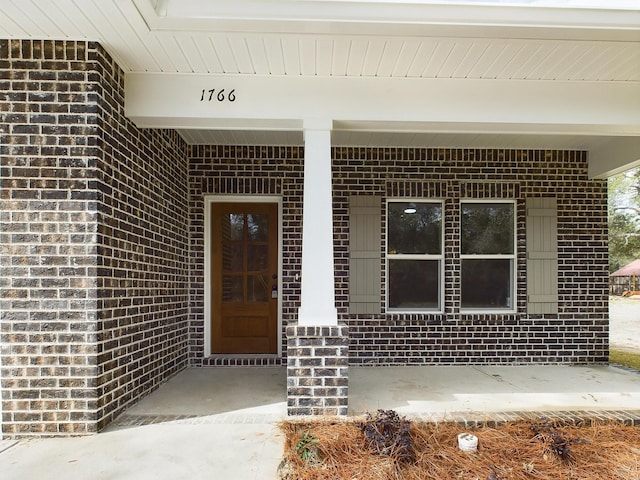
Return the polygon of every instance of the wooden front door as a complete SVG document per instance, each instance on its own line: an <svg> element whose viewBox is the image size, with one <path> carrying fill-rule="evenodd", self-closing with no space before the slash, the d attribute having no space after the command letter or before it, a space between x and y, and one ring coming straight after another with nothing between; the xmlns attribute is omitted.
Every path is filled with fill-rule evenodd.
<svg viewBox="0 0 640 480"><path fill-rule="evenodd" d="M217 203L212 206L212 353L229 354L277 354L278 270L278 229L277 204L267 203Z"/></svg>

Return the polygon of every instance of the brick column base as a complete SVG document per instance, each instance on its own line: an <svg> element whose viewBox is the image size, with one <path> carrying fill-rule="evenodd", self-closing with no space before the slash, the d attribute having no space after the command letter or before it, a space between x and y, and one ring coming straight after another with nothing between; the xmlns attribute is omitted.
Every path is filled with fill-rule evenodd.
<svg viewBox="0 0 640 480"><path fill-rule="evenodd" d="M293 325L286 328L287 338L288 365L287 369L288 415L319 415L346 416L348 411L348 327L343 325L337 326L305 326Z"/></svg>

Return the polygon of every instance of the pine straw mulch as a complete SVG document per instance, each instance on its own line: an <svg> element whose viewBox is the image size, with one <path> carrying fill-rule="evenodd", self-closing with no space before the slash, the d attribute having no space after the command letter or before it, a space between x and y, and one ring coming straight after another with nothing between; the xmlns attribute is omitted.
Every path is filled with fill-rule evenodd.
<svg viewBox="0 0 640 480"><path fill-rule="evenodd" d="M592 422L583 426L557 424L548 420L512 422L493 427L466 428L457 423L417 423L401 418L410 441L410 451L383 447L372 442L365 424L373 418L370 414L365 421L331 420L304 422L282 422L281 428L286 438L284 459L279 470L279 477L284 480L389 480L393 479L414 480L509 480L513 479L594 480L640 480L640 428L621 424ZM474 453L463 452L458 447L458 433L470 432L478 437L478 450ZM397 417L394 411L379 411L378 415L392 412Z"/></svg>

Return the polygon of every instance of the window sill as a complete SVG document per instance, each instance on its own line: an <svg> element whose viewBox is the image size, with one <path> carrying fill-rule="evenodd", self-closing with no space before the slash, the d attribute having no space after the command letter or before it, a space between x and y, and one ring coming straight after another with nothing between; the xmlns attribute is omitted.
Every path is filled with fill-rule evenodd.
<svg viewBox="0 0 640 480"><path fill-rule="evenodd" d="M407 315L416 314L433 315L444 314L444 310L435 310L413 309L400 309L394 310L387 309L384 314L391 315Z"/></svg>
<svg viewBox="0 0 640 480"><path fill-rule="evenodd" d="M508 315L519 313L514 309L487 309L465 310L460 309L460 315L490 315L501 314Z"/></svg>

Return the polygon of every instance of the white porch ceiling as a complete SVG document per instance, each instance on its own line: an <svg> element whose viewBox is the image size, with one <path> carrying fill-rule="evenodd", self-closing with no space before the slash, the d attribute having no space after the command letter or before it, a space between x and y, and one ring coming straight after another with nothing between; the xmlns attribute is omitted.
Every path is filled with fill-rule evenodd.
<svg viewBox="0 0 640 480"><path fill-rule="evenodd" d="M599 6L588 0L564 2L567 7L559 7L560 2L534 0L445 2L439 1L327 0L0 0L0 38L18 39L98 40L126 72L244 77L330 77L401 78L488 81L613 84L633 85L640 99L640 2L633 0L611 0ZM598 148L613 141L618 134L604 131L588 135L479 133L472 128L451 132L433 131L363 129L336 125L332 137L334 145L386 145L527 148ZM268 131L237 121L230 128L177 128L188 143L279 144L302 145L301 131ZM640 121L631 126L631 135L640 143Z"/></svg>
<svg viewBox="0 0 640 480"><path fill-rule="evenodd" d="M614 140L618 137L607 136L565 135L492 134L450 133L374 131L363 131L341 130L334 127L332 134L332 146L374 146L432 148L468 148L491 149L495 148L520 149L590 150L606 142ZM180 133L189 144L198 145L216 144L227 145L269 145L298 146L304 145L303 133L299 131L267 131L253 130L247 131L229 130L181 129Z"/></svg>
<svg viewBox="0 0 640 480"><path fill-rule="evenodd" d="M587 10L586 26L580 23L585 13L575 9L544 9L547 16L535 15L533 19L544 23L536 26L524 21L535 9L524 12L521 7L510 17L504 14L482 28L481 21L472 16L482 8L453 9L445 15L436 9L417 11L446 17L429 21L422 18L406 18L408 14L384 22L380 19L354 22L354 8L343 12L344 4L355 4L356 12L376 10L371 3L389 8L393 4L380 2L276 1L252 2L245 0L180 1L140 0L0 0L0 34L1 38L79 40L99 40L126 71L211 74L344 76L601 81L640 81L640 8L621 10ZM279 19L279 25L292 32L275 31L272 22L280 8L313 4L337 4L330 19L298 19L303 14L293 10L289 19ZM353 33L363 31L362 25L369 26L370 34ZM407 3L394 6L395 11L406 9ZM208 15L196 13L198 4ZM394 33L380 34L381 27ZM328 33L312 33L316 30L332 30ZM157 13L152 5L157 5L163 16ZM419 27L419 35L414 34L414 27ZM211 16L219 10L219 17Z"/></svg>

